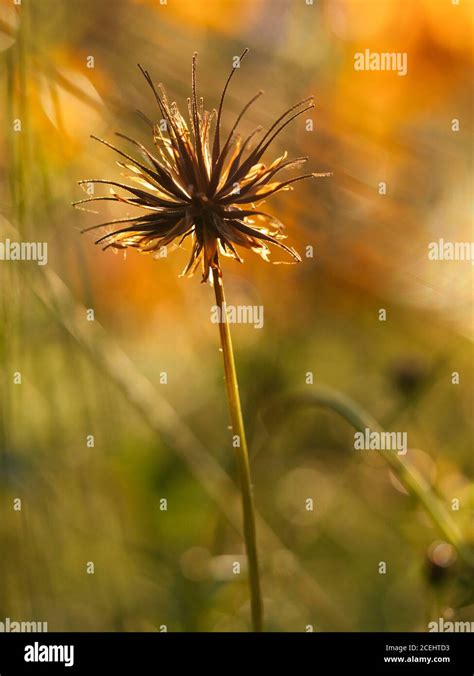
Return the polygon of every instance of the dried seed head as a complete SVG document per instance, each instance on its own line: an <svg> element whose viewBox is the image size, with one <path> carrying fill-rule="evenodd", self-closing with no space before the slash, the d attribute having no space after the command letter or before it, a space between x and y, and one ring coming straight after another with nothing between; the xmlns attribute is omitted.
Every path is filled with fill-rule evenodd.
<svg viewBox="0 0 474 676"><path fill-rule="evenodd" d="M275 178L282 169L298 167L306 161L305 157L288 160L286 153L267 166L262 160L263 155L277 135L293 120L314 106L310 97L294 105L277 119L251 151L249 145L262 128L257 128L244 142L236 130L247 109L263 94L259 91L243 108L226 139L222 141L220 128L225 95L236 68L231 70L222 92L218 109L211 112L204 110L203 100L197 97L196 73L197 53L192 61L192 93L188 102L189 122L183 117L175 103L170 103L162 85L155 86L148 72L139 66L154 95L164 124L151 124L155 149L153 153L136 141L123 135L118 136L134 145L142 159L138 160L104 140L93 137L119 154L124 160L118 164L131 173L127 177L134 186L107 180L84 180L79 183L102 183L110 186L110 196L88 198L74 204L100 200L115 200L141 209L141 215L98 224L87 230L113 225L114 229L101 236L96 242L116 249L132 247L146 253L159 251L172 243L179 245L190 236L192 243L191 257L182 274L192 274L201 263L203 281L208 281L211 269L220 269L219 253L243 262L236 247L251 249L267 261L270 253L269 244L285 249L294 263L302 260L295 250L283 243L282 225L277 219L257 207L262 200L282 190L288 190L293 183L319 174L308 174L284 181ZM247 53L247 48L240 57L239 64Z"/></svg>

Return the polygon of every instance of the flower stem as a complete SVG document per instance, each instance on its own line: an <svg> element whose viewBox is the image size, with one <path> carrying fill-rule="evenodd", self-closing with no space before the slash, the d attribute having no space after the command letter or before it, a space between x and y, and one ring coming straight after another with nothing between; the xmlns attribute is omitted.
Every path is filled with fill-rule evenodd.
<svg viewBox="0 0 474 676"><path fill-rule="evenodd" d="M233 433L237 440L236 453L242 502L243 520L243 531L247 556L251 603L252 623L254 632L260 632L263 628L263 616L256 537L255 514L249 458L239 392L230 328L226 320L226 307L224 289L221 273L219 269L213 269L213 284L215 292L216 303L219 308L219 327L224 363L226 388Z"/></svg>

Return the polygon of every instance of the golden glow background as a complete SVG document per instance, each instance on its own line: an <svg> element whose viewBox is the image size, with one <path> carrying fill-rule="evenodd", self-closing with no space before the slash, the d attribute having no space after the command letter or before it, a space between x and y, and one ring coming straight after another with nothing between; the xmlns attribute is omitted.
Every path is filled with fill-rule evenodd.
<svg viewBox="0 0 474 676"><path fill-rule="evenodd" d="M314 131L305 131L305 116L280 136L275 150L308 156L311 171L333 171L333 177L300 184L268 203L286 225L289 241L302 253L311 244L315 255L298 266L271 266L247 252L244 266L225 260L229 303L265 305L265 329L235 326L234 337L251 447L257 506L281 541L262 537L263 575L269 627L278 630L400 630L419 630L442 613L473 620L472 590L458 561L445 571L443 584L433 584L425 554L438 535L417 504L397 487L381 459L354 454L351 428L327 410L288 411L276 421L271 408L290 392L305 389L305 373L355 398L382 422L409 433L411 459L447 504L459 497L462 508L452 514L467 538L472 537L472 265L468 262L430 262L426 253L432 240L472 241L472 84L473 2L442 0L334 0L307 5L303 0L170 0L163 6L156 0L24 0L20 6L0 0L0 122L0 237L50 243L47 270L28 264L1 263L1 422L0 617L48 621L51 630L142 630L235 630L247 628L246 583L230 573L230 562L241 554L240 538L223 513L230 500L214 462L234 476L216 327L210 323L211 290L194 279L177 279L189 253L180 250L164 260L102 253L80 229L122 215L116 205L95 215L71 209L70 203L82 197L77 179L121 176L113 154L88 138L90 133L109 138L118 130L149 144L146 128L134 111L156 116L153 100L135 64L142 63L183 107L189 93L191 53L199 51L199 89L208 107L215 107L233 58L247 46L251 51L232 83L223 120L226 130L249 97L262 87L266 92L244 122L243 131L270 124L287 107L310 94L315 94ZM353 54L362 50L408 52L408 74L353 71ZM94 308L97 323L85 322L84 308ZM378 561L387 561L388 575L377 574ZM20 514L10 507L17 496L24 502ZM314 513L304 511L306 497L314 498ZM85 575L86 562L95 562L95 575ZM387 196L378 195L378 182L387 182ZM460 119L460 132L451 132L451 119ZM22 133L12 132L15 118L22 120ZM387 322L378 322L378 309L387 309ZM451 385L451 372L460 372L460 385ZM88 434L95 435L95 448L85 446ZM161 498L168 498L168 512L159 511ZM13 385L13 373L22 373L22 385ZM95 69L86 68L87 56L94 56ZM162 371L168 374L168 385L159 385Z"/></svg>

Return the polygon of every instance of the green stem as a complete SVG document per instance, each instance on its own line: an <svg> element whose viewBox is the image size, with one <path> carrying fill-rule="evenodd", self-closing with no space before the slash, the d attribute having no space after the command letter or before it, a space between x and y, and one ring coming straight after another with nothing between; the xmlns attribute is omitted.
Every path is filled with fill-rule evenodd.
<svg viewBox="0 0 474 676"><path fill-rule="evenodd" d="M460 557L470 566L474 566L474 554L471 548L465 543L457 525L416 468L407 461L401 459L397 454L389 453L382 455L402 484L411 495L416 498L442 534L457 550ZM382 427L365 411L353 401L340 393L329 388L320 387L313 390L309 393L296 394L286 400L286 405L290 404L294 406L309 405L318 405L330 408L346 419L357 431L364 432L367 428L373 431L383 431Z"/></svg>
<svg viewBox="0 0 474 676"><path fill-rule="evenodd" d="M249 458L239 392L230 328L226 320L226 307L222 275L218 269L213 269L213 284L215 292L216 303L219 308L219 327L224 363L226 388L233 433L237 438L236 453L242 502L243 520L243 530L247 557L251 602L252 624L254 632L260 632L263 628L263 616L256 537L255 514Z"/></svg>

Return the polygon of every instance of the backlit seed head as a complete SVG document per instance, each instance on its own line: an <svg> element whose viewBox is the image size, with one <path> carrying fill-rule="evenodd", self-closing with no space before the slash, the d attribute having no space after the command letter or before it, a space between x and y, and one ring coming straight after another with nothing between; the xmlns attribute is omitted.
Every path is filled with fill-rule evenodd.
<svg viewBox="0 0 474 676"><path fill-rule="evenodd" d="M204 109L203 99L197 97L196 76L197 54L192 59L192 90L188 105L189 121L181 114L175 102L170 103L163 85L155 86L148 72L139 66L156 99L160 115L159 123L149 121L154 143L153 153L135 140L121 134L117 135L132 144L141 158L136 159L104 140L93 137L119 154L123 160L118 164L127 171L130 185L106 179L84 180L81 184L105 184L111 187L109 196L95 196L76 202L75 206L91 201L106 200L118 201L137 208L140 214L95 225L86 230L114 226L97 240L105 248L124 249L131 247L145 253L158 252L170 244L181 244L189 237L192 243L191 256L182 274L192 274L201 264L203 281L208 281L211 269L220 270L219 253L243 262L236 248L251 249L267 261L270 253L269 244L281 247L290 257L290 262L300 262L301 258L295 250L283 243L282 224L273 216L259 209L260 202L277 192L290 189L292 184L299 180L329 174L307 174L283 181L275 178L281 170L298 167L307 161L305 157L288 160L286 153L268 165L262 161L263 155L277 135L293 120L313 107L311 97L296 104L279 117L251 150L250 145L262 130L259 126L244 141L236 129L247 110L262 95L261 90L245 105L225 140L221 139L221 120L226 92L236 69L232 68L222 92L218 109L211 112ZM239 65L247 53L247 48L239 58Z"/></svg>

